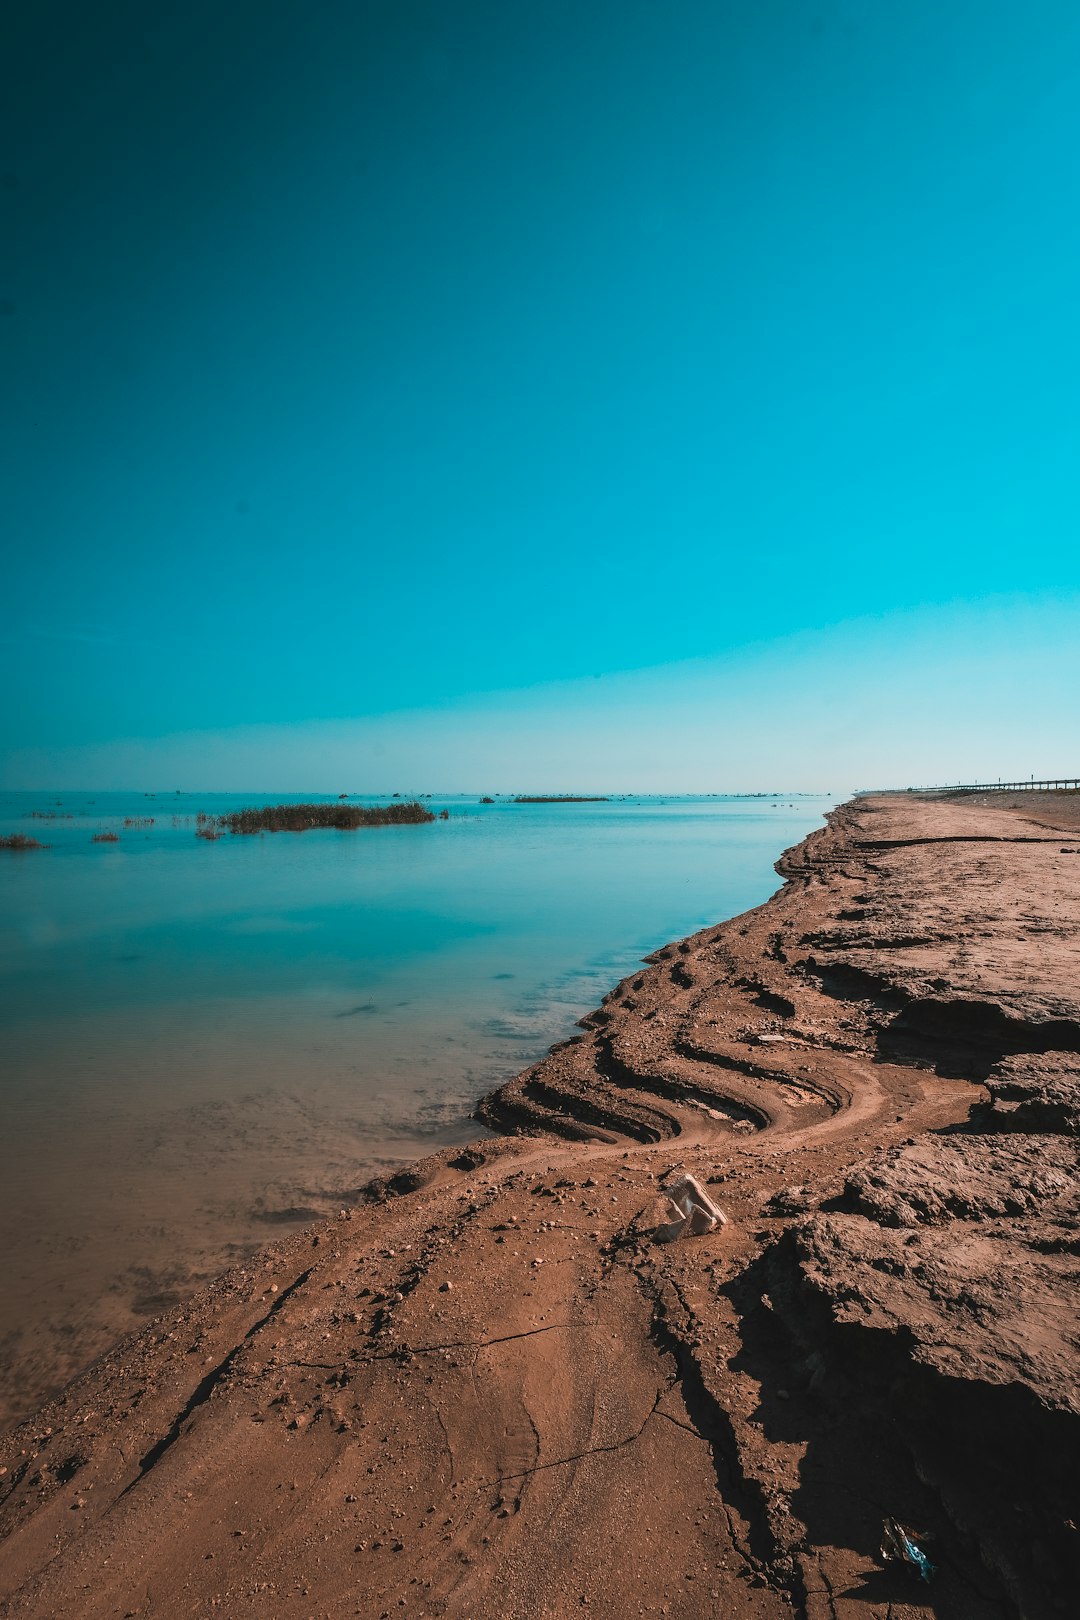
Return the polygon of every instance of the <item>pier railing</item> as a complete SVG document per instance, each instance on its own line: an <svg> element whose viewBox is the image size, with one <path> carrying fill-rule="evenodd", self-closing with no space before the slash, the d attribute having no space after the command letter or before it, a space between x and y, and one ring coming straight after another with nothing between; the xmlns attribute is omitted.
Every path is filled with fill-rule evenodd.
<svg viewBox="0 0 1080 1620"><path fill-rule="evenodd" d="M1076 791L1080 790L1080 776L1075 775L1071 777L1062 777L1051 779L1033 779L1004 782L951 783L901 789L868 789L856 790L860 794L878 792L959 793L966 792L1019 791Z"/></svg>

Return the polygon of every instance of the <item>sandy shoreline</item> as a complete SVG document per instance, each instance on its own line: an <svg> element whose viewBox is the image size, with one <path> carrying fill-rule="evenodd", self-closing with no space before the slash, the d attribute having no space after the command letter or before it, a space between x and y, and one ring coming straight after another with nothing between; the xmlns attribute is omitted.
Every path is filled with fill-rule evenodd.
<svg viewBox="0 0 1080 1620"><path fill-rule="evenodd" d="M1080 1107L1080 852L1080 798L1021 794L1018 804L877 797L846 806L779 863L787 884L764 907L668 948L611 994L578 1037L484 1101L484 1123L512 1133L420 1161L335 1220L282 1240L115 1349L0 1445L0 1600L11 1615L562 1616L570 1613L783 1616L1067 1614L1076 1588L1080 1394L1077 1130ZM659 1177L676 1164L697 1174L731 1217L722 1231L660 1248L650 1240ZM928 1532L934 1582L878 1555L885 1515Z"/></svg>

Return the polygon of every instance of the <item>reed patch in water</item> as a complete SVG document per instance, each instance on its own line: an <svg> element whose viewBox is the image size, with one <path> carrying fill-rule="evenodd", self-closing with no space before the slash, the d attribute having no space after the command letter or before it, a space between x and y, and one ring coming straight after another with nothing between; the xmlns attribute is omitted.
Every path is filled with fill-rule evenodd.
<svg viewBox="0 0 1080 1620"><path fill-rule="evenodd" d="M416 801L371 807L338 803L323 804L309 803L247 808L217 816L201 814L197 818L199 827L226 830L234 834L252 834L267 831L275 833L281 831L301 832L315 828L349 830L364 827L433 822L436 816ZM206 836L201 830L197 835Z"/></svg>

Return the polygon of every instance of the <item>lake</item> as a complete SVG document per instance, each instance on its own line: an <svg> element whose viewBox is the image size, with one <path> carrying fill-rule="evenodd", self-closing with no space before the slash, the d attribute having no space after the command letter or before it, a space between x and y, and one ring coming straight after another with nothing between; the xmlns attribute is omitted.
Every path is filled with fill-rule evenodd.
<svg viewBox="0 0 1080 1620"><path fill-rule="evenodd" d="M333 1210L369 1177L440 1146L484 1134L467 1116L478 1096L538 1058L642 958L660 945L764 901L779 884L773 861L821 821L832 800L818 797L622 799L590 804L480 804L478 796L424 800L450 817L420 826L197 839L194 816L315 795L0 794L0 834L27 833L50 848L0 854L0 1027L3 1031L0 1233L5 1284L0 1301L0 1423L22 1414L104 1348L282 1230ZM111 830L119 842L91 842Z"/></svg>

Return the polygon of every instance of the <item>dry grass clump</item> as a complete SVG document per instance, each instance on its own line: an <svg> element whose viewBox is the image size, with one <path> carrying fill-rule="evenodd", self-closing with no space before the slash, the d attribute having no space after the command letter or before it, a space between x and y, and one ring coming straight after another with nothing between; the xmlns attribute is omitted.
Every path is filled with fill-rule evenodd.
<svg viewBox="0 0 1080 1620"><path fill-rule="evenodd" d="M154 817L143 817L133 816L124 818L123 826L126 828L135 828L146 827L154 825Z"/></svg>
<svg viewBox="0 0 1080 1620"><path fill-rule="evenodd" d="M215 817L202 814L197 818L200 827L226 830L234 834L288 831L301 832L314 828L330 828L342 830L389 825L426 823L437 819L416 800L375 807L341 804L289 804L245 809ZM207 836L203 830L196 835Z"/></svg>
<svg viewBox="0 0 1080 1620"><path fill-rule="evenodd" d="M104 831L93 835L91 841L94 843L115 843L120 841L118 833L110 831Z"/></svg>
<svg viewBox="0 0 1080 1620"><path fill-rule="evenodd" d="M23 834L16 833L0 837L0 848L14 850L40 849L49 847L35 839Z"/></svg>

